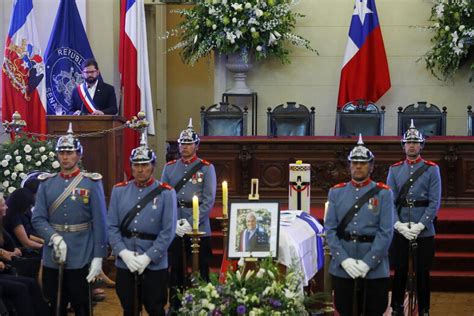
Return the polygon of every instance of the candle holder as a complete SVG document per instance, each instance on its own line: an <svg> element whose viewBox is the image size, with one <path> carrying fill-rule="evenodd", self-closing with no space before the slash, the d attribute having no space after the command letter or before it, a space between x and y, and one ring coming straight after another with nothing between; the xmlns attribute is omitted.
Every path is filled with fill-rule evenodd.
<svg viewBox="0 0 474 316"><path fill-rule="evenodd" d="M224 217L217 217L216 220L220 222L220 225L222 229L223 235L223 243L224 257L226 254L226 250L228 246L228 217L226 216L222 216Z"/></svg>
<svg viewBox="0 0 474 316"><path fill-rule="evenodd" d="M193 229L193 231L186 234L190 237L191 242L192 264L192 274L195 276L199 275L200 270L199 267L199 256L200 240L205 234L206 233L202 232Z"/></svg>
<svg viewBox="0 0 474 316"><path fill-rule="evenodd" d="M317 234L324 239L324 244L323 248L324 252L324 275L323 279L324 285L324 293L327 295L323 302L324 307L323 311L325 315L333 315L334 310L333 306L332 297L332 282L331 277L329 274L330 256L330 249L326 239L326 233L324 232L321 234Z"/></svg>

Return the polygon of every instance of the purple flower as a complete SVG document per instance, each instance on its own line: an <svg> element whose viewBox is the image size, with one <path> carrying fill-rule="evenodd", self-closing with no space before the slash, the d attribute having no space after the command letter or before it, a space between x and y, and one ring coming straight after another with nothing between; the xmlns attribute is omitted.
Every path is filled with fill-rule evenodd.
<svg viewBox="0 0 474 316"><path fill-rule="evenodd" d="M270 303L273 307L277 307L277 308L282 306L282 303L277 299L270 299Z"/></svg>
<svg viewBox="0 0 474 316"><path fill-rule="evenodd" d="M213 316L219 316L223 315L223 314L217 307L212 313Z"/></svg>
<svg viewBox="0 0 474 316"><path fill-rule="evenodd" d="M246 310L245 306L243 305L239 305L236 310L237 312L237 314L241 315L245 314Z"/></svg>
<svg viewBox="0 0 474 316"><path fill-rule="evenodd" d="M186 295L185 298L185 303L191 303L193 300L193 296L191 295Z"/></svg>

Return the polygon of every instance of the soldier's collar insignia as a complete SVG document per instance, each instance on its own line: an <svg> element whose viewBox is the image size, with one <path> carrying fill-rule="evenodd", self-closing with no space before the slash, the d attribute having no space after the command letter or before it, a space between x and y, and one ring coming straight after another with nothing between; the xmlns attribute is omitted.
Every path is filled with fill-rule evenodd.
<svg viewBox="0 0 474 316"><path fill-rule="evenodd" d="M181 159L184 164L188 164L192 163L198 159L197 155L194 155L191 159L187 160L186 160L183 158L181 158Z"/></svg>
<svg viewBox="0 0 474 316"><path fill-rule="evenodd" d="M406 162L406 163L412 165L410 164L415 164L420 162L421 160L422 162L422 159L420 155L417 159L413 160L409 160L407 157Z"/></svg>
<svg viewBox="0 0 474 316"><path fill-rule="evenodd" d="M64 174L62 171L60 174L60 175L62 178L67 179L77 176L81 171L78 167L77 170L72 173L68 174Z"/></svg>
<svg viewBox="0 0 474 316"><path fill-rule="evenodd" d="M136 181L134 181L135 185L140 188L144 188L149 186L153 184L155 181L154 177L151 177L146 183L142 184L141 184Z"/></svg>
<svg viewBox="0 0 474 316"><path fill-rule="evenodd" d="M359 188L366 186L370 183L371 183L372 180L369 178L361 182L358 182L352 179L351 182L354 187Z"/></svg>

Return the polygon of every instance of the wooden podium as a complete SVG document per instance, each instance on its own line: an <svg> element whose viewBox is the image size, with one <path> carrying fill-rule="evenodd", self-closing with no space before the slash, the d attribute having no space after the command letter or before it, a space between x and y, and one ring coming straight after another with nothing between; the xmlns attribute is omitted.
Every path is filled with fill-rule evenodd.
<svg viewBox="0 0 474 316"><path fill-rule="evenodd" d="M117 131L79 138L84 150L82 161L83 168L90 172L97 172L103 175L103 179L104 191L108 201L112 189L115 183L123 181L123 156L122 152L123 146L123 128ZM63 116L47 115L47 129L49 134L65 135L67 131L69 123L72 122L72 128L75 134L91 133L117 127L123 125L126 121L123 117L106 115L102 116Z"/></svg>

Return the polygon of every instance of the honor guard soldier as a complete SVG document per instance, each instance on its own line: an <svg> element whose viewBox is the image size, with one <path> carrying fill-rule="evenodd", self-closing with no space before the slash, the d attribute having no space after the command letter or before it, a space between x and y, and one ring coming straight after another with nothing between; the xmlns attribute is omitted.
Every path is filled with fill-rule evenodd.
<svg viewBox="0 0 474 316"><path fill-rule="evenodd" d="M150 316L165 315L164 307L167 303L168 293L168 248L174 238L177 218L175 190L169 185L156 180L153 176L156 158L154 152L149 149L143 137L140 146L132 151L130 158L133 180L116 184L112 191L108 214L108 228L110 244L116 257L117 274L116 279L116 291L123 309L123 315L139 315L142 303Z"/></svg>
<svg viewBox="0 0 474 316"><path fill-rule="evenodd" d="M43 290L46 298L50 301L52 308L56 308L56 314L66 315L66 303L70 302L76 315L91 315L90 283L101 273L102 260L107 254L106 223L106 209L104 193L100 174L82 172L78 166L83 150L79 140L73 136L71 123L66 135L59 138L55 149L60 166L60 173L56 174L43 173L38 177L42 182L37 193L35 208L32 219L32 223L36 231L45 242L43 249ZM58 291L59 286L63 291Z"/></svg>
<svg viewBox="0 0 474 316"><path fill-rule="evenodd" d="M393 210L392 193L389 187L382 183L376 183L369 178L373 170L374 157L371 151L364 146L361 135L357 144L349 154L351 181L338 184L330 189L328 197L329 205L325 222L327 241L329 245L332 259L329 268L329 272L333 278L333 282L335 306L340 315L382 315L386 309L388 304L389 272L388 252L393 232Z"/></svg>
<svg viewBox="0 0 474 316"><path fill-rule="evenodd" d="M205 280L209 280L209 261L212 256L211 242L210 238L211 232L209 216L214 204L216 189L216 176L214 167L211 163L197 157L196 152L197 152L200 140L192 125L191 118L188 127L188 128L182 131L178 140L179 148L181 159L168 162L165 166L162 176L162 181L168 183L175 188L177 197L178 207L178 218L175 238L170 248L170 260L171 270L170 291L172 307L175 311L179 308L180 302L176 296L177 290L182 289L185 281L186 261L186 254L191 254L190 244L190 240L184 235L192 230L192 200L193 196L197 196L199 200L199 231L206 233L202 239L201 237L199 258L200 268L200 275Z"/></svg>
<svg viewBox="0 0 474 316"><path fill-rule="evenodd" d="M433 162L422 159L420 154L424 146L425 139L420 131L415 128L412 119L410 128L404 134L401 142L406 155L406 159L395 164L390 167L387 182L393 191L395 204L395 232L391 252L391 261L394 265L395 274L393 282L392 301L393 315L403 315L403 306L407 281L409 259L413 265L414 281L417 285L412 290L416 290L418 302L418 310L420 315L429 315L430 301L430 293L429 276L434 254L434 241L435 229L433 224L440 206L441 192L441 180L439 167Z"/></svg>

